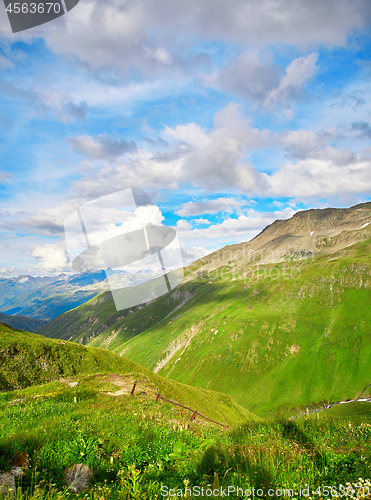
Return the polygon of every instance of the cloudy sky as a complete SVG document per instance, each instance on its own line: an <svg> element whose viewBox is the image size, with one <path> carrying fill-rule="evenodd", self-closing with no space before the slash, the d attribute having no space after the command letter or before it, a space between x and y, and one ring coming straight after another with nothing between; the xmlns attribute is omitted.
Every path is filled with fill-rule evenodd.
<svg viewBox="0 0 371 500"><path fill-rule="evenodd" d="M42 275L71 270L64 237L64 221L77 207L122 189L132 188L136 203L150 223L176 227L188 262L222 246L250 239L276 219L290 218L297 210L318 207L345 207L371 200L371 4L369 0L83 0L65 16L39 27L13 35L2 2L0 4L0 276L24 274Z"/></svg>

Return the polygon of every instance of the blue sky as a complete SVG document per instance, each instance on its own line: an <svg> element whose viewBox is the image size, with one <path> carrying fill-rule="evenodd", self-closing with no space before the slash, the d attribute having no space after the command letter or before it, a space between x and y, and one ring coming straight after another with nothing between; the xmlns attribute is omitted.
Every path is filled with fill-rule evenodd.
<svg viewBox="0 0 371 500"><path fill-rule="evenodd" d="M0 11L0 276L54 274L71 270L64 238L64 219L74 210L87 202L122 189L133 188L137 203L143 207L149 222L176 227L187 263L227 244L247 241L276 219L290 218L296 211L309 208L344 207L371 200L371 5L369 0L320 0L177 1L166 0L126 2L83 0L66 15L46 25L17 34L12 34L1 2Z"/></svg>

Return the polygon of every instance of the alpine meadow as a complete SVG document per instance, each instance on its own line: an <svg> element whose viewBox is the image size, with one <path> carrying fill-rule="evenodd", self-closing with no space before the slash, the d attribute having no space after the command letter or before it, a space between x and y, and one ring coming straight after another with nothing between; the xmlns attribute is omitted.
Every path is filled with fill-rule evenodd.
<svg viewBox="0 0 371 500"><path fill-rule="evenodd" d="M371 0L0 0L0 500L99 500L244 499L371 500Z"/></svg>

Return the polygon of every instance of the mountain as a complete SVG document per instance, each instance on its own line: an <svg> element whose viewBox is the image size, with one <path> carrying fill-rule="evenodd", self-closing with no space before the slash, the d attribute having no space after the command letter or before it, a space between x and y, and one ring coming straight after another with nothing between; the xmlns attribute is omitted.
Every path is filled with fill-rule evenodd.
<svg viewBox="0 0 371 500"><path fill-rule="evenodd" d="M56 279L56 277L47 276L43 277L34 277L27 275L21 275L17 277L7 278L0 278L0 309L8 301L13 299L19 295L29 292L33 290L44 286L45 285L53 283L59 279L63 279L66 275L59 275Z"/></svg>
<svg viewBox="0 0 371 500"><path fill-rule="evenodd" d="M39 320L27 317L26 316L8 315L0 313L0 322L10 326L12 328L25 330L29 332L33 332L43 327L47 322L43 320Z"/></svg>
<svg viewBox="0 0 371 500"><path fill-rule="evenodd" d="M80 274L72 275L63 274L53 277L34 278L30 276L22 276L0 280L0 295L2 299L0 303L0 311L9 315L21 315L48 321L66 312L79 306L109 288L106 278L107 273L111 278L111 282L116 286L128 286L137 284L148 279L148 274L132 274L109 269L105 270L91 270Z"/></svg>
<svg viewBox="0 0 371 500"><path fill-rule="evenodd" d="M287 221L275 221L250 242L226 247L194 263L186 269L185 280L179 288L147 305L117 312L109 293L104 293L76 309L57 318L39 331L51 337L67 338L112 350L166 377L199 387L222 391L232 396L241 404L261 416L281 411L356 397L370 384L371 344L371 202L346 209L329 209L300 211ZM364 394L371 394L369 387Z"/></svg>
<svg viewBox="0 0 371 500"><path fill-rule="evenodd" d="M73 343L48 339L32 333L15 330L0 322L0 392L12 391L60 380L62 378L103 374L114 374L118 379L123 375L145 380L147 385L151 385L163 396L197 408L199 412L218 421L222 418L233 425L237 425L249 421L257 421L262 420L238 404L229 396L212 391L204 390L167 380L132 362L113 353L100 349L86 347Z"/></svg>
<svg viewBox="0 0 371 500"><path fill-rule="evenodd" d="M3 298L0 307L0 311L9 315L20 315L43 320L48 321L61 314L71 309L80 305L108 288L105 272L101 271L91 271L78 275L68 275L63 273L58 276L54 277L49 276L34 278L30 276L22 276L15 278L4 279L0 281L0 290Z"/></svg>

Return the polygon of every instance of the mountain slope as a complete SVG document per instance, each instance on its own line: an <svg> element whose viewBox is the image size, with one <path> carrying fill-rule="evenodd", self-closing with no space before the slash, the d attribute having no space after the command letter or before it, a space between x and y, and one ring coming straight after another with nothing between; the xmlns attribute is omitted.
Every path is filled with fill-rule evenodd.
<svg viewBox="0 0 371 500"><path fill-rule="evenodd" d="M112 349L119 346L123 343L161 321L165 317L184 304L193 297L194 285L190 284L185 286L150 303L145 306L141 305L121 311L117 311L110 292L105 292L73 310L65 313L43 327L37 333L46 337L62 339L87 344L102 333L109 336L109 341L103 340L101 336L102 346L99 340L98 345L105 348L106 343Z"/></svg>
<svg viewBox="0 0 371 500"><path fill-rule="evenodd" d="M43 327L47 322L45 321L27 317L26 316L8 315L0 313L0 322L10 326L12 328L25 330L31 332L33 332Z"/></svg>
<svg viewBox="0 0 371 500"><path fill-rule="evenodd" d="M170 317L166 325L158 325L142 333L120 347L120 352L127 357L152 369L164 376L202 387L220 390L232 395L241 403L262 416L274 409L308 405L315 402L355 398L371 380L371 286L370 243L352 247L361 254L367 252L367 257L351 257L331 262L321 259L292 268L302 274L296 279L266 277L264 271L274 270L274 276L284 273L284 265L262 266L262 272L248 280L241 276L236 278L233 272L211 283L199 281L197 304L176 318L177 313ZM93 343L98 346L99 336Z"/></svg>
<svg viewBox="0 0 371 500"><path fill-rule="evenodd" d="M240 403L263 415L270 411L332 400L354 398L370 383L371 349L370 315L371 291L371 202L347 209L329 209L300 212L288 221L276 221L248 243L226 247L187 267L185 283L177 290L144 307L117 313L109 296L104 295L91 301L88 310L86 305L56 319L44 327L46 334L66 337L64 322L68 320L68 334L75 340L110 349L156 371L164 376L194 385L223 391L234 396ZM91 323L87 327L89 311L92 316ZM94 322L100 327L94 330Z"/></svg>
<svg viewBox="0 0 371 500"><path fill-rule="evenodd" d="M133 378L143 378L156 387L161 395L197 409L202 414L219 422L221 418L232 426L241 424L249 420L260 421L258 417L245 408L236 403L230 396L213 391L207 391L169 380L164 379L151 371L113 353L100 349L85 347L74 343L58 341L44 338L38 335L12 329L0 323L0 392L19 389L77 375L102 374L129 375Z"/></svg>

